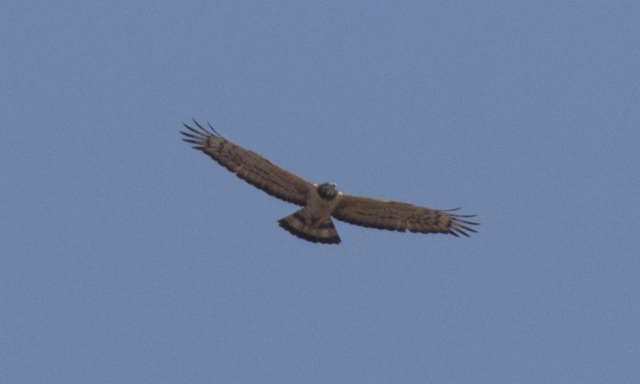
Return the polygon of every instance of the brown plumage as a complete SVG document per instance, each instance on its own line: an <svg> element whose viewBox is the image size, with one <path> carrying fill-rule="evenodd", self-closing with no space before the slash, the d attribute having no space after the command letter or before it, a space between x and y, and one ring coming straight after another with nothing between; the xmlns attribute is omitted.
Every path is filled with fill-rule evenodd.
<svg viewBox="0 0 640 384"><path fill-rule="evenodd" d="M271 195L285 201L299 205L303 208L279 220L279 226L298 237L315 243L336 244L341 242L331 218L360 226L404 232L439 233L468 236L468 232L477 232L469 226L479 224L465 219L475 215L460 215L449 213L456 210L442 211L400 202L379 200L366 197L345 194L337 190L334 183L312 183L272 163L267 159L251 151L237 145L221 137L209 124L209 131L194 120L197 129L184 125L190 132L180 131L185 136L184 141L194 144L194 148L202 151L240 178Z"/></svg>
<svg viewBox="0 0 640 384"><path fill-rule="evenodd" d="M385 201L358 196L343 194L341 201L331 215L337 219L348 223L366 227L404 232L408 230L415 233L443 233L458 236L458 233L467 236L466 231L477 232L467 225L477 225L477 223L465 220L464 218L469 218L475 215L459 215L448 213L456 210L441 211L395 201Z"/></svg>

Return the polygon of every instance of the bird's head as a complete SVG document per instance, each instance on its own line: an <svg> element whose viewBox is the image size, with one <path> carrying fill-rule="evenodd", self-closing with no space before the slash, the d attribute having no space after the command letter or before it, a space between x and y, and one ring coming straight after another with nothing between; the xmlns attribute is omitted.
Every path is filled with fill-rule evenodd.
<svg viewBox="0 0 640 384"><path fill-rule="evenodd" d="M332 200L338 195L338 191L336 188L336 184L332 182L327 182L320 184L317 188L318 195L323 199L328 200Z"/></svg>

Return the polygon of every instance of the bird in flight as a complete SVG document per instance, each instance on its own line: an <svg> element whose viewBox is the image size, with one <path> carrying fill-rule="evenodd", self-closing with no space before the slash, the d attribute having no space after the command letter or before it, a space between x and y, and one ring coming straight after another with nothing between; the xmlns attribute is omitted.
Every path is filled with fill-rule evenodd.
<svg viewBox="0 0 640 384"><path fill-rule="evenodd" d="M456 210L437 210L395 201L386 201L343 193L337 190L335 183L327 182L320 184L310 182L274 164L267 159L220 136L210 124L208 130L194 120L196 128L183 124L189 132L179 131L184 135L183 140L192 144L194 149L200 150L241 179L274 197L304 207L277 221L283 229L300 238L314 243L339 244L341 240L335 228L332 218L359 226L403 232L408 231L416 233L438 233L469 236L467 232L477 232L470 227L479 223L466 220L476 215L460 215L451 213Z"/></svg>

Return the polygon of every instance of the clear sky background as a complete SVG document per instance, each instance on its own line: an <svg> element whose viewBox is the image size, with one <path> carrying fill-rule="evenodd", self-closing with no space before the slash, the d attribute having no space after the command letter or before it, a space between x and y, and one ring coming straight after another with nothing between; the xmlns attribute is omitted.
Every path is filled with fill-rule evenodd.
<svg viewBox="0 0 640 384"><path fill-rule="evenodd" d="M640 6L634 2L296 2L165 2L3 1L0 18L0 383L326 382L381 383L638 383L640 371ZM181 125L193 118L210 123L225 137L310 180L336 182L341 191L444 209L462 207L460 213L477 214L478 232L469 238L379 231L335 222L343 244L332 246L307 243L280 229L275 221L297 209L246 184L180 140Z"/></svg>

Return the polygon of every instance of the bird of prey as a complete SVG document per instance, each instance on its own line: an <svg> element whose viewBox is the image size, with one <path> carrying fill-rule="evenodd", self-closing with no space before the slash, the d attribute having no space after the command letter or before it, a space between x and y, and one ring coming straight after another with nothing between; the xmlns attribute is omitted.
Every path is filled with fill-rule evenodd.
<svg viewBox="0 0 640 384"><path fill-rule="evenodd" d="M274 164L267 159L220 136L209 123L209 131L194 120L196 128L184 124L188 131L179 131L185 136L183 140L192 144L194 149L200 150L241 179L274 197L304 207L279 220L279 224L283 229L300 238L314 243L339 244L341 240L335 228L332 218L359 226L403 232L407 230L416 233L438 233L468 236L467 232L477 232L469 226L479 224L466 219L476 215L461 215L450 213L455 210L436 210L396 201L386 201L343 193L337 190L335 183L327 182L320 184L310 182Z"/></svg>

